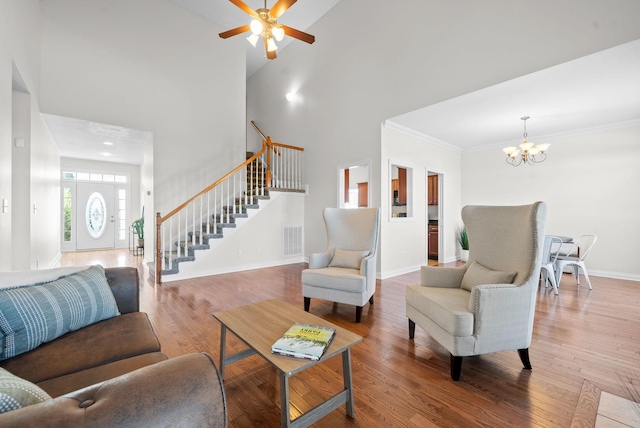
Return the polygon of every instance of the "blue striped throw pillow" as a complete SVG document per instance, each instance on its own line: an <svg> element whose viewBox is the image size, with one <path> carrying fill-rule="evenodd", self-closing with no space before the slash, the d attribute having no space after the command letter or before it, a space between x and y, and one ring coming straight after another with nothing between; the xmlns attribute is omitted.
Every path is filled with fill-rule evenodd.
<svg viewBox="0 0 640 428"><path fill-rule="evenodd" d="M75 274L45 284L28 286L0 291L0 360L7 359L34 349L43 343L50 341L67 333L105 319L111 318L120 314L115 299L106 279L103 266L96 265Z"/></svg>

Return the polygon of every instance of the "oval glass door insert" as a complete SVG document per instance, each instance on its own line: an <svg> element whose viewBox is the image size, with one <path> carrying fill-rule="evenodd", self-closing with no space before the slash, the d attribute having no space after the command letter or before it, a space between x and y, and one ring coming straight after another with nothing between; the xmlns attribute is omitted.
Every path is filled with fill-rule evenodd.
<svg viewBox="0 0 640 428"><path fill-rule="evenodd" d="M88 198L85 211L85 219L86 225L89 235L95 239L101 238L105 231L107 222L106 221L107 216L105 200L101 194L97 192L93 192Z"/></svg>

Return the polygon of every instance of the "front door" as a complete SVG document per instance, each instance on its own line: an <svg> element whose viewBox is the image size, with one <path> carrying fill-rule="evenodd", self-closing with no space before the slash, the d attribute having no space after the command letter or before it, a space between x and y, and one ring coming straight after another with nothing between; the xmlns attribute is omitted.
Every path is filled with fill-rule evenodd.
<svg viewBox="0 0 640 428"><path fill-rule="evenodd" d="M115 248L115 214L114 205L115 193L113 184L103 183L91 183L77 182L76 214L77 250L90 250L110 248Z"/></svg>

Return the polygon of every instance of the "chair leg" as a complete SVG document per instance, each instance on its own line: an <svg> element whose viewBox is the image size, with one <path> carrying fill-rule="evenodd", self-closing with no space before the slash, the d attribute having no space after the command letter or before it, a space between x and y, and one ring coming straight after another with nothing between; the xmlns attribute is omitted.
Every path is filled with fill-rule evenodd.
<svg viewBox="0 0 640 428"><path fill-rule="evenodd" d="M518 353L522 363L524 367L524 369L530 370L532 369L529 358L528 348L523 348L525 349L518 349Z"/></svg>
<svg viewBox="0 0 640 428"><path fill-rule="evenodd" d="M451 354L450 356L451 372L451 376L452 380L457 381L460 379L461 370L463 357L459 356L455 356Z"/></svg>
<svg viewBox="0 0 640 428"><path fill-rule="evenodd" d="M361 321L362 312L363 308L362 306L356 306L356 314L355 321L356 323L360 323Z"/></svg>
<svg viewBox="0 0 640 428"><path fill-rule="evenodd" d="M590 290L592 290L592 288L588 274L585 266L583 265L585 264L581 264L580 267L581 268L586 281Z"/></svg>
<svg viewBox="0 0 640 428"><path fill-rule="evenodd" d="M409 334L409 338L412 339L414 339L415 333L415 328L416 324L410 319L408 319Z"/></svg>
<svg viewBox="0 0 640 428"><path fill-rule="evenodd" d="M309 312L310 308L310 298L308 297L304 297L304 310L307 312Z"/></svg>
<svg viewBox="0 0 640 428"><path fill-rule="evenodd" d="M558 289L558 287L554 273L547 273L547 277L549 281L552 285L554 290L554 292L557 296L559 294Z"/></svg>
<svg viewBox="0 0 640 428"><path fill-rule="evenodd" d="M371 304L374 304L374 299L373 295L372 295L369 300L370 305Z"/></svg>
<svg viewBox="0 0 640 428"><path fill-rule="evenodd" d="M560 285L561 280L564 267L565 266L560 265L558 266L556 266L556 270L555 274L556 284L558 288Z"/></svg>

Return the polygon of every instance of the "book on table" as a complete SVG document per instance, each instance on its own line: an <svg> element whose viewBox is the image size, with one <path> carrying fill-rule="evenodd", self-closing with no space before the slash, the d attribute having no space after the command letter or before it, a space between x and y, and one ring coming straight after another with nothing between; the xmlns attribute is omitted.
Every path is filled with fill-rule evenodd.
<svg viewBox="0 0 640 428"><path fill-rule="evenodd" d="M331 342L335 334L335 329L327 327L299 323L295 323L272 346L272 353L314 360L319 360L326 350Z"/></svg>

